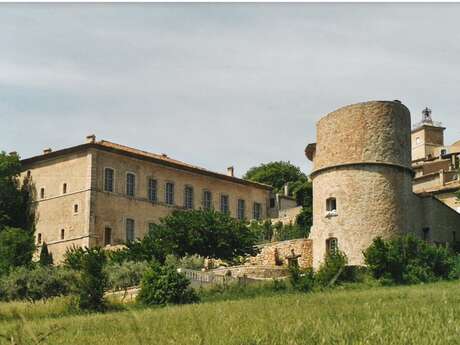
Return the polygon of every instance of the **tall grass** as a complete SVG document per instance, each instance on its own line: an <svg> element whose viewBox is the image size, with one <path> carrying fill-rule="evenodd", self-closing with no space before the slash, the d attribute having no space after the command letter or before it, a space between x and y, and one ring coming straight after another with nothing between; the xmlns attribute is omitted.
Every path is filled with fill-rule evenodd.
<svg viewBox="0 0 460 345"><path fill-rule="evenodd" d="M50 344L96 344L100 345L147 344L253 345L258 344L373 344L412 344L423 345L460 344L460 283L456 281L404 287L383 287L361 290L333 290L317 293L283 293L245 299L151 309L128 310L115 313L76 315L65 314L61 300L48 304L24 305L0 305L3 318L0 322L0 333L7 334L14 331L20 321L8 316L15 308L24 312L30 332L44 332L57 327L61 329L50 335L43 343ZM0 344L10 343L0 339Z"/></svg>

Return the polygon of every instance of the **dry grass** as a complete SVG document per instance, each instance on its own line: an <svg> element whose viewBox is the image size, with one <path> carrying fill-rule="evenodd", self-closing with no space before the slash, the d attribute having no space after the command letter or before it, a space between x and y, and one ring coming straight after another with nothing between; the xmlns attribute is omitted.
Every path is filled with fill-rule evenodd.
<svg viewBox="0 0 460 345"><path fill-rule="evenodd" d="M40 332L45 333L54 328L62 328L49 336L41 343L50 344L95 344L99 345L148 344L220 345L293 344L412 344L417 345L460 344L460 281L407 287L376 288L363 290L334 290L327 292L308 294L285 294L241 300L202 303L197 305L177 306L158 309L138 309L103 314L71 315L66 310L69 300L58 299L50 303L31 305L23 303L0 304L0 334L10 334L20 331L21 322L14 314L14 310L25 315L29 331L35 334ZM35 344L25 332L24 342L17 344ZM0 343L11 344L6 340L0 338Z"/></svg>

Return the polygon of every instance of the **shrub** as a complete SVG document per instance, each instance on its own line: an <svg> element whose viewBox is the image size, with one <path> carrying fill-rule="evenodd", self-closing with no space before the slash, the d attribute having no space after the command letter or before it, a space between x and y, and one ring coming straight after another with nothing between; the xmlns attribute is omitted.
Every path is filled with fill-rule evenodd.
<svg viewBox="0 0 460 345"><path fill-rule="evenodd" d="M454 263L451 271L449 277L451 279L460 279L460 255L456 255L456 256L454 259Z"/></svg>
<svg viewBox="0 0 460 345"><path fill-rule="evenodd" d="M95 248L93 249L86 249L81 260L81 278L78 285L79 291L79 297L78 304L81 309L92 310L103 310L105 306L104 303L104 295L107 285L107 278L103 269L106 261L106 256L104 252L101 248Z"/></svg>
<svg viewBox="0 0 460 345"><path fill-rule="evenodd" d="M30 265L32 261L32 256L35 249L34 239L31 233L20 228L14 228L6 227L0 231L0 276L9 273L12 268Z"/></svg>
<svg viewBox="0 0 460 345"><path fill-rule="evenodd" d="M68 268L76 270L80 270L82 267L82 261L84 256L88 249L89 248L76 247L78 246L72 245L71 247L67 247L66 252L65 250L63 264Z"/></svg>
<svg viewBox="0 0 460 345"><path fill-rule="evenodd" d="M44 242L41 249L40 254L39 261L40 265L45 266L52 266L53 264L53 257L51 253L49 253L47 244Z"/></svg>
<svg viewBox="0 0 460 345"><path fill-rule="evenodd" d="M157 263L152 263L150 267L146 272L142 280L141 289L138 296L138 299L142 304L149 305L184 304L198 302L199 298L195 291L189 287L190 282L183 274L179 273L175 267L171 265L164 265L162 266Z"/></svg>
<svg viewBox="0 0 460 345"><path fill-rule="evenodd" d="M287 285L285 281L283 280L277 279L273 279L272 284L272 289L275 291L283 291L287 290Z"/></svg>
<svg viewBox="0 0 460 345"><path fill-rule="evenodd" d="M139 285L141 281L143 276L148 268L148 262L140 262L126 261L121 263L112 263L108 265L103 269L107 277L108 287L115 290L126 290L131 287Z"/></svg>
<svg viewBox="0 0 460 345"><path fill-rule="evenodd" d="M321 265L316 275L316 279L319 285L324 287L328 287L334 285L338 281L340 281L339 278L345 269L348 260L345 254L340 251L336 251L335 253L326 254L324 262Z"/></svg>
<svg viewBox="0 0 460 345"><path fill-rule="evenodd" d="M59 267L51 267L37 266L32 269L21 267L14 270L7 276L3 278L0 284L0 291L2 291L3 298L9 301L16 300L26 300L35 301L43 299L47 299L53 297L71 294L75 289L74 283L77 278L77 272Z"/></svg>
<svg viewBox="0 0 460 345"><path fill-rule="evenodd" d="M315 284L315 276L314 272L312 268L308 268L302 271L298 266L292 266L289 268L290 274L290 281L293 288L299 291L306 292L310 292L314 288Z"/></svg>
<svg viewBox="0 0 460 345"><path fill-rule="evenodd" d="M455 258L447 248L430 244L411 235L407 235L388 240L384 240L380 238L376 238L371 245L364 253L365 261L375 278L391 283L406 284L425 282L429 282L441 279L449 279L455 266Z"/></svg>
<svg viewBox="0 0 460 345"><path fill-rule="evenodd" d="M196 255L191 255L180 258L178 258L173 255L167 255L165 260L165 264L168 265L172 265L178 268L182 268L196 270L200 270L205 267L204 266L205 258L195 254Z"/></svg>

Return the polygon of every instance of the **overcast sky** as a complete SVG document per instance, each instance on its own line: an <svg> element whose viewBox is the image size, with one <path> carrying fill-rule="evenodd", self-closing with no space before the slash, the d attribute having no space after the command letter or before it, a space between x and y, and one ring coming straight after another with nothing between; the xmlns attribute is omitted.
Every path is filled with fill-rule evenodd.
<svg viewBox="0 0 460 345"><path fill-rule="evenodd" d="M289 160L307 173L311 167L304 155L305 144L315 141L315 122L324 115L346 104L375 99L400 100L410 108L413 121L420 121L422 109L426 106L433 108L433 117L447 126L446 136L448 144L460 138L460 4L354 4L12 4L0 4L0 150L18 151L23 158L38 154L46 147L58 149L83 143L87 134L95 133L98 138L158 153L221 172L233 164L239 177L251 166L275 160Z"/></svg>

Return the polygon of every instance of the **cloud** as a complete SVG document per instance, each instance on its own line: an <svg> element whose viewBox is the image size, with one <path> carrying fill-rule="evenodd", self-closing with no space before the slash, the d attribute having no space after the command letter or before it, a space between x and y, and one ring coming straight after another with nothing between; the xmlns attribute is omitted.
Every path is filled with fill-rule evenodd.
<svg viewBox="0 0 460 345"><path fill-rule="evenodd" d="M233 164L240 175L253 165L273 160L290 160L307 172L311 167L302 152L306 144L315 141L315 123L319 118L345 104L373 99L399 99L410 108L414 120L418 120L420 111L427 105L433 107L433 117L447 125L447 142L460 138L458 117L457 94L460 42L459 4L325 4L0 4L0 120L6 125L0 128L0 149L19 151L25 157L40 153L43 147L60 148L81 143L85 135L94 132L99 137L155 152L165 152L174 157L221 172Z"/></svg>

